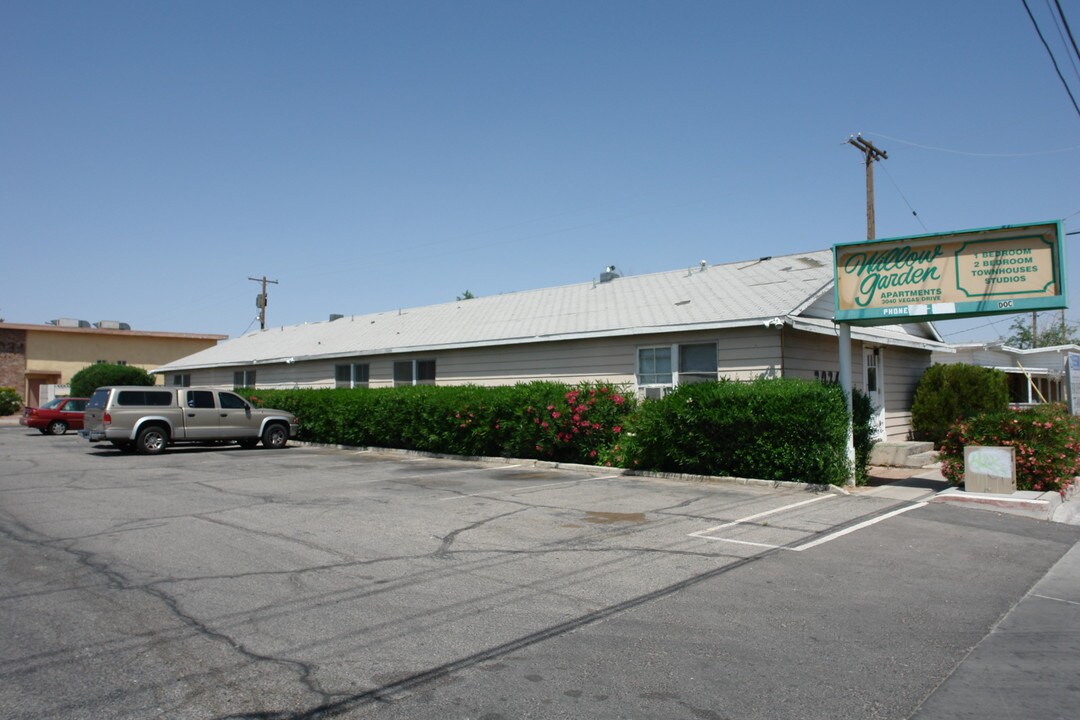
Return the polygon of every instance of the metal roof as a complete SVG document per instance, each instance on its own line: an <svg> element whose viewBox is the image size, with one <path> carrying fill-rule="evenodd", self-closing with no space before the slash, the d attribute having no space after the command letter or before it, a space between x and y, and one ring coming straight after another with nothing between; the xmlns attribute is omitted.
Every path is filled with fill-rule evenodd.
<svg viewBox="0 0 1080 720"><path fill-rule="evenodd" d="M469 299L436 305L345 317L336 320L273 328L247 334L160 367L158 373L202 368L448 349L747 326L802 312L833 286L832 250L818 251L719 265L697 265L679 270Z"/></svg>

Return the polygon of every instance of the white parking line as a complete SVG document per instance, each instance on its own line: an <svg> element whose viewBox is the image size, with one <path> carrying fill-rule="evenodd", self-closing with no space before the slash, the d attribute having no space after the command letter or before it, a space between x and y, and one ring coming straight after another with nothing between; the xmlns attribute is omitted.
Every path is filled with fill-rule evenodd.
<svg viewBox="0 0 1080 720"><path fill-rule="evenodd" d="M571 485L592 480L601 480L612 479L620 476L616 475L604 476L551 483L541 484L515 488L507 488L504 490L490 490L440 499L439 502L451 501L481 496L491 496L513 494L523 491L528 490L566 485Z"/></svg>
<svg viewBox="0 0 1080 720"><path fill-rule="evenodd" d="M709 537L709 533L719 530L735 526L784 511L789 510L812 503L831 498L836 496L830 495L823 495L818 497L766 511L749 516L727 523L689 534L690 536L716 540L723 540L723 538L715 538Z"/></svg>
<svg viewBox="0 0 1080 720"><path fill-rule="evenodd" d="M817 539L797 547L789 548L789 549L800 552L820 545L866 527L906 512L926 506L927 502L921 502L913 505L907 506L863 522Z"/></svg>

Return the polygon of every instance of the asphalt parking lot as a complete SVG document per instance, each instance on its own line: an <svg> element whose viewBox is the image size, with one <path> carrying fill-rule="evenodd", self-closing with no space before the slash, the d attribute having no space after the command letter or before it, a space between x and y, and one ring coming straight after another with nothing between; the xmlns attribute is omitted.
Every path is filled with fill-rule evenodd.
<svg viewBox="0 0 1080 720"><path fill-rule="evenodd" d="M1080 527L865 494L849 496L746 486L621 477L595 473L292 446L281 451L186 447L155 458L123 454L78 439L0 427L0 707L7 718L585 718L906 718L912 716L1017 602L1080 538Z"/></svg>

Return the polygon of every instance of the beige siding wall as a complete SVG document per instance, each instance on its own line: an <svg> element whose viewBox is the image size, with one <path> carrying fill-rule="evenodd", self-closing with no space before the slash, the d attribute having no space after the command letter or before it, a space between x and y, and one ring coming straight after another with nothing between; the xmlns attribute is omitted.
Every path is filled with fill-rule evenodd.
<svg viewBox="0 0 1080 720"><path fill-rule="evenodd" d="M930 352L885 345L881 351L884 376L885 418L886 437L890 440L905 440L909 436L911 417L911 405L915 388L924 370L931 365ZM785 331L785 376L808 379L838 380L839 366L838 340L833 336ZM864 390L863 365L863 342L852 340L853 386Z"/></svg>
<svg viewBox="0 0 1080 720"><path fill-rule="evenodd" d="M931 364L930 353L907 348L887 347L882 349L883 357L886 407L885 418L887 436L889 440L908 440L911 428L911 407L916 386L923 373Z"/></svg>
<svg viewBox="0 0 1080 720"><path fill-rule="evenodd" d="M437 385L503 385L536 380L548 380L572 383L592 380L631 385L636 383L637 352L639 348L676 344L716 342L718 346L718 364L720 375L739 380L779 376L780 330L751 328L720 332L687 333L517 345L408 354L384 355L285 364L263 365L190 371L192 384L231 387L235 369L255 370L257 388L334 387L334 365L352 362L367 362L370 369L370 387L388 387L393 385L393 363L398 360L435 360ZM170 374L165 382L173 382Z"/></svg>
<svg viewBox="0 0 1080 720"><path fill-rule="evenodd" d="M413 354L385 355L283 364L249 366L242 369L255 370L257 388L334 387L334 364L365 361L370 367L370 387L392 387L395 360L435 360L437 385L504 385L543 379L562 382L603 381L636 387L636 361L638 348L690 343L717 342L719 375L745 382L762 377L787 377L836 381L839 371L837 338L819 334L761 327L709 332L671 334L451 350ZM905 439L910 427L910 407L915 385L930 361L930 353L887 346L883 351L887 434L890 439ZM192 384L232 388L234 368L191 371ZM852 341L853 381L856 387L863 388L862 342Z"/></svg>

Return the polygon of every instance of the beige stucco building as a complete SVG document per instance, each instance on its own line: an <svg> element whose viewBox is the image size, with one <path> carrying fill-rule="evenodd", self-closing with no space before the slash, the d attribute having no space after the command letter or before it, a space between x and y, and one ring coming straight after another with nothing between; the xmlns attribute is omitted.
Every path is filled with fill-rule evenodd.
<svg viewBox="0 0 1080 720"><path fill-rule="evenodd" d="M73 375L89 365L99 362L130 365L149 370L169 362L212 347L228 336L223 335L156 332L121 329L119 323L99 323L102 327L76 321L71 326L22 324L0 322L0 386L10 387L19 392L27 406L40 404L42 386L68 384Z"/></svg>

